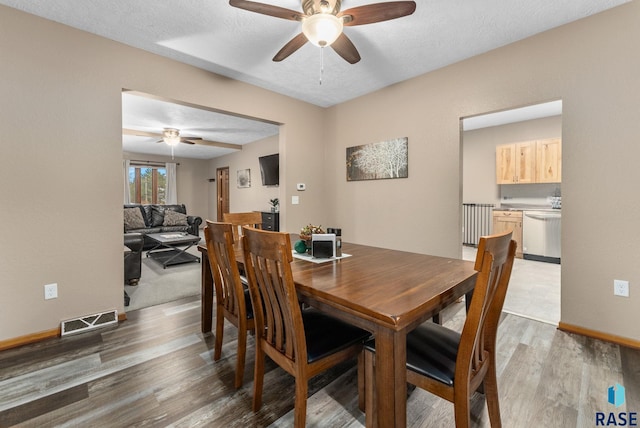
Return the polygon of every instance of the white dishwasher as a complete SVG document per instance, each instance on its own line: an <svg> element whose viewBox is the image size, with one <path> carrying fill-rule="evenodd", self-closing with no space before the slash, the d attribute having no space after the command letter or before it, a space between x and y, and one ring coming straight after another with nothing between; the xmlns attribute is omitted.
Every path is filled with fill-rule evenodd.
<svg viewBox="0 0 640 428"><path fill-rule="evenodd" d="M523 258L526 259L554 263L560 264L561 254L561 212L558 210L552 210L528 211L523 211Z"/></svg>

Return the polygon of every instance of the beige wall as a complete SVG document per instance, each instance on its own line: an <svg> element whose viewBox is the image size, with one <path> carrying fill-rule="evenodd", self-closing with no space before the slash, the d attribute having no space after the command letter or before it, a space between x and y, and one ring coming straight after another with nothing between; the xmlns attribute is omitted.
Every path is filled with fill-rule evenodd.
<svg viewBox="0 0 640 428"><path fill-rule="evenodd" d="M208 161L208 173L211 178L216 177L216 168L228 167L230 179L229 186L230 212L270 211L269 199L280 198L280 186L262 186L258 157L273 154L279 152L279 137L275 136L244 145L241 151L217 158ZM207 218L215 221L217 216L217 207L216 203L217 187L216 181L209 184L210 205ZM251 188L237 188L237 170L250 169L251 179Z"/></svg>
<svg viewBox="0 0 640 428"><path fill-rule="evenodd" d="M554 99L563 99L563 222L562 321L640 341L638 316L640 265L637 261L637 244L640 240L640 200L637 195L640 124L637 120L640 56L634 54L640 41L640 2L635 2L328 109L322 109L0 6L0 80L3 158L12 160L0 170L2 208L0 212L0 341L56 327L61 320L111 308L122 310L122 256L121 91L122 87L282 123L280 131L282 222L284 230L295 230L310 221L344 228L344 240L450 256L460 255L461 230L460 209L462 181L459 118ZM409 179L345 183L345 147L405 136L409 138ZM613 278L631 281L631 298L613 297ZM59 282L60 299L44 302L42 284ZM306 192L295 192L296 182L306 182ZM290 196L300 195L300 205L291 206Z"/></svg>
<svg viewBox="0 0 640 428"><path fill-rule="evenodd" d="M208 213L209 198L208 187L208 160L190 159L176 157L173 161L170 157L128 152L123 152L123 159L138 160L167 163L168 162L174 162L178 164L176 168L176 177L177 199L178 203L186 205L187 215L198 216L204 220Z"/></svg>
<svg viewBox="0 0 640 428"><path fill-rule="evenodd" d="M640 146L638 142L640 123L636 118L640 96L640 55L632 54L640 43L640 28L637 24L640 2L636 1L600 14L565 26L331 108L329 126L331 133L325 150L331 191L329 195L331 222L341 226L346 240L448 256L460 255L461 230L460 217L461 186L459 118L558 99L563 99L562 135L563 143L563 254L561 319L565 323L638 340L640 336L640 264L638 260L640 201L638 195ZM345 147L405 136L409 138L409 179L346 182L344 176ZM613 296L613 279L630 280L631 298Z"/></svg>
<svg viewBox="0 0 640 428"><path fill-rule="evenodd" d="M463 132L462 140L463 162L463 203L489 203L498 206L501 202L501 186L496 184L496 164L495 149L497 145L551 138L561 138L562 132L562 116L550 117L525 121ZM511 193L533 196L553 196L554 189L560 187L556 185L540 185L527 184L523 185L507 185L507 190Z"/></svg>
<svg viewBox="0 0 640 428"><path fill-rule="evenodd" d="M121 92L124 88L285 124L280 132L279 151L285 157L280 192L284 197L296 183L287 177L322 176L322 163L310 169L293 161L287 166L286 157L299 158L304 154L322 159L324 109L225 78L0 5L0 94L0 119L3 125L0 144L5 162L0 171L2 208L0 218L0 342L57 328L62 320L112 309L123 311L122 203L122 142ZM282 217L297 224L321 209L323 192L317 188L308 190L309 200L287 213L284 205ZM199 184L193 188L179 189L191 212L208 212L207 196ZM59 299L43 300L43 284L59 283ZM193 177L194 182L208 177Z"/></svg>

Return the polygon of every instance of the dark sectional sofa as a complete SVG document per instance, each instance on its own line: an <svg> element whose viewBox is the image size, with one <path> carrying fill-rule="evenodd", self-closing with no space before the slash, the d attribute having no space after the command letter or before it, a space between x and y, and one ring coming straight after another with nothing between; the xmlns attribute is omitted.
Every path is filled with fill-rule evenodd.
<svg viewBox="0 0 640 428"><path fill-rule="evenodd" d="M124 233L124 246L127 247L130 251L124 253L124 282L130 285L137 285L141 277L141 259L144 241L142 233Z"/></svg>
<svg viewBox="0 0 640 428"><path fill-rule="evenodd" d="M154 243L145 236L148 234L154 233L175 232L184 232L198 236L199 234L199 228L202 222L200 217L187 215L185 204L169 205L145 204L141 205L137 204L124 204L124 233L141 233L144 237L144 249L148 249L153 247ZM167 211L172 211L173 213L166 214ZM140 211L139 217L136 210Z"/></svg>

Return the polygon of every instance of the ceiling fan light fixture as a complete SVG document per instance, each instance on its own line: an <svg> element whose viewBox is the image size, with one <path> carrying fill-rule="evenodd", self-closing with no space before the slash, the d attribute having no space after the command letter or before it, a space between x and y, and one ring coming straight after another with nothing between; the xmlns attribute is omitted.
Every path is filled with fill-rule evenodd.
<svg viewBox="0 0 640 428"><path fill-rule="evenodd" d="M165 128L163 132L163 140L167 145L171 146L175 146L179 144L180 142L179 132L177 129L169 128Z"/></svg>
<svg viewBox="0 0 640 428"><path fill-rule="evenodd" d="M329 46L341 35L343 28L343 20L330 13L317 13L307 17L306 16L302 22L302 31L309 41L313 44L319 47L324 47Z"/></svg>

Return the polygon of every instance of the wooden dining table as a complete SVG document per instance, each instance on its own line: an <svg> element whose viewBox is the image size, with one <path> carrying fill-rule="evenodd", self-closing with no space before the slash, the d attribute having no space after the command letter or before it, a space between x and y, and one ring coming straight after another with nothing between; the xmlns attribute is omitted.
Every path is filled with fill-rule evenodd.
<svg viewBox="0 0 640 428"><path fill-rule="evenodd" d="M294 258L291 264L294 279L300 300L316 308L373 333L376 339L375 390L377 406L375 410L379 427L405 427L407 390L406 377L406 334L419 325L462 296L473 292L477 275L473 262L455 259L347 243L343 243L343 252L352 256L319 264ZM209 265L206 246L200 244L199 249L202 253L202 311L201 328L203 333L211 332L214 292L213 281ZM242 251L236 251L237 260L242 262Z"/></svg>

